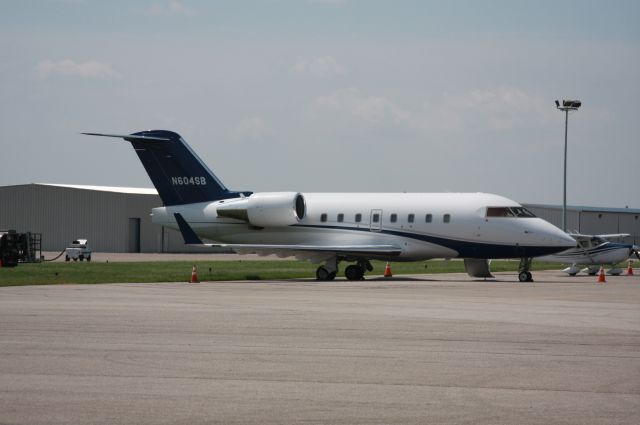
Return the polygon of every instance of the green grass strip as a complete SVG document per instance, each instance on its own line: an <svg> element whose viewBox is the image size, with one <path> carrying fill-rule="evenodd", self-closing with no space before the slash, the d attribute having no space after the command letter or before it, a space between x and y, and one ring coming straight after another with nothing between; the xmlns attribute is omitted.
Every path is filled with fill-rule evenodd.
<svg viewBox="0 0 640 425"><path fill-rule="evenodd" d="M112 262L108 263L88 262L77 263L49 262L33 264L21 264L14 268L0 268L0 286L64 284L76 283L80 284L152 282L185 282L190 279L191 267L196 264L200 281L243 280L269 280L303 278L315 279L316 265L306 261L252 261L235 260L233 261L204 261L188 262L184 261L166 262ZM431 260L426 262L391 263L393 275L465 272L462 261ZM518 267L518 261L492 261L491 268L494 272L507 271L516 272ZM533 270L560 269L562 265L550 263L533 262ZM385 262L373 261L374 271L366 274L371 277L381 276L384 271ZM341 263L339 277L343 277L343 273L346 263Z"/></svg>

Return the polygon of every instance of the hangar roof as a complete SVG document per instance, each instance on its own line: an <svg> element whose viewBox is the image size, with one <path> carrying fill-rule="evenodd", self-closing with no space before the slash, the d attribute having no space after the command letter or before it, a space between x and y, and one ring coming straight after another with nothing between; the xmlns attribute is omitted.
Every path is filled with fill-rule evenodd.
<svg viewBox="0 0 640 425"><path fill-rule="evenodd" d="M49 186L70 188L75 189L87 190L100 191L120 193L133 194L158 195L157 189L151 188L143 188L121 187L104 186L84 185L63 184L45 183L34 183L40 185Z"/></svg>
<svg viewBox="0 0 640 425"><path fill-rule="evenodd" d="M636 208L620 208L604 207L582 206L567 205L567 210L577 211L592 212L601 212L622 213L640 214L640 209ZM537 204L523 203L528 207L536 207L552 209L562 209L562 205Z"/></svg>

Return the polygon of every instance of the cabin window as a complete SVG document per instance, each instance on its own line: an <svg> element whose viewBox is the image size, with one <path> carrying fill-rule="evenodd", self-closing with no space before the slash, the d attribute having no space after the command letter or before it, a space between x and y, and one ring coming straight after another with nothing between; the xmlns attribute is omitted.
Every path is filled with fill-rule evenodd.
<svg viewBox="0 0 640 425"><path fill-rule="evenodd" d="M445 223L449 223L451 218L450 214L444 214L443 218L443 222Z"/></svg>
<svg viewBox="0 0 640 425"><path fill-rule="evenodd" d="M357 213L356 215L355 213L355 222L359 223L360 222L362 221L362 215L361 213Z"/></svg>
<svg viewBox="0 0 640 425"><path fill-rule="evenodd" d="M425 218L425 222L427 223L431 223L432 221L432 214L426 214Z"/></svg>
<svg viewBox="0 0 640 425"><path fill-rule="evenodd" d="M326 222L327 220L327 215L328 214L325 213L321 214L320 219L321 222Z"/></svg>
<svg viewBox="0 0 640 425"><path fill-rule="evenodd" d="M407 220L409 223L413 223L414 221L415 215L413 214L408 214Z"/></svg>
<svg viewBox="0 0 640 425"><path fill-rule="evenodd" d="M379 213L374 213L372 216L372 222L377 223L380 221L380 217Z"/></svg>
<svg viewBox="0 0 640 425"><path fill-rule="evenodd" d="M337 221L339 222L343 222L344 220L344 215L343 213L339 213L337 216Z"/></svg>
<svg viewBox="0 0 640 425"><path fill-rule="evenodd" d="M397 214L393 213L390 216L390 221L393 223L397 222Z"/></svg>

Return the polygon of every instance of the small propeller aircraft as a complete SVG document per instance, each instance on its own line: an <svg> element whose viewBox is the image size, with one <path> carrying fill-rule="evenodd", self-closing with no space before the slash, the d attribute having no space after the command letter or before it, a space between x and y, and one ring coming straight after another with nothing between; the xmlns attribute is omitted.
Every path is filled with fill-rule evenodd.
<svg viewBox="0 0 640 425"><path fill-rule="evenodd" d="M581 271L590 275L595 275L599 270L600 266L605 265L612 266L606 273L612 275L619 275L623 272L616 264L629 260L634 254L640 260L640 246L629 244L611 242L609 239L618 239L630 236L629 234L620 234L588 235L577 233L569 233L569 235L577 241L576 247L554 254L537 258L542 261L571 264L564 271L573 277ZM579 266L586 266L583 270Z"/></svg>

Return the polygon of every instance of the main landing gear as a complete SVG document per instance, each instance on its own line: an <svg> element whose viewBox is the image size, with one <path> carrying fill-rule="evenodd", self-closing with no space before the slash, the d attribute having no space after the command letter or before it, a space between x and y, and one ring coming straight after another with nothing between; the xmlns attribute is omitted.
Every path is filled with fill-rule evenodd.
<svg viewBox="0 0 640 425"><path fill-rule="evenodd" d="M348 280L353 281L363 280L366 271L372 271L373 267L369 261L370 260L358 260L357 264L351 264L345 268L345 276ZM336 258L327 261L324 266L320 266L316 271L316 277L318 281L329 281L335 279L338 271L338 266L339 260Z"/></svg>
<svg viewBox="0 0 640 425"><path fill-rule="evenodd" d="M353 264L355 265L350 265L346 267L345 272L345 277L349 280L354 281L359 280L363 280L365 271L361 266L357 265Z"/></svg>
<svg viewBox="0 0 640 425"><path fill-rule="evenodd" d="M326 261L325 266L320 266L316 271L316 279L319 281L331 281L336 277L338 269L338 261L337 256Z"/></svg>
<svg viewBox="0 0 640 425"><path fill-rule="evenodd" d="M520 259L518 278L520 282L533 282L532 275L530 271L531 266L532 262L532 257L524 258Z"/></svg>
<svg viewBox="0 0 640 425"><path fill-rule="evenodd" d="M336 277L337 271L338 270L330 272L325 266L320 266L316 271L316 279L319 281L328 281L332 280Z"/></svg>

